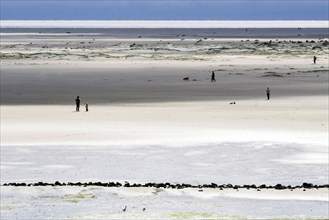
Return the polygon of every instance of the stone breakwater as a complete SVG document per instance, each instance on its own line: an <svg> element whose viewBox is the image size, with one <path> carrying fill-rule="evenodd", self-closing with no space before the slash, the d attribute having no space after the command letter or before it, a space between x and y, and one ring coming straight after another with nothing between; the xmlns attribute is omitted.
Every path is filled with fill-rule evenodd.
<svg viewBox="0 0 329 220"><path fill-rule="evenodd" d="M29 187L38 186L72 186L85 187L89 186L112 187L140 187L169 188L177 189L192 188L217 188L221 190L226 189L258 189L256 190L265 189L270 189L281 190L288 189L292 190L297 188L310 189L329 188L329 184L319 185L314 184L310 183L304 183L300 185L294 185L296 186L278 184L274 185L269 185L263 184L258 186L254 184L250 185L239 185L225 184L219 185L215 183L198 185L194 185L182 183L183 184L161 183L146 183L142 184L138 183L132 183L126 182L122 183L118 182L72 182L62 183L58 181L52 183L41 182L33 183L5 183L1 186Z"/></svg>

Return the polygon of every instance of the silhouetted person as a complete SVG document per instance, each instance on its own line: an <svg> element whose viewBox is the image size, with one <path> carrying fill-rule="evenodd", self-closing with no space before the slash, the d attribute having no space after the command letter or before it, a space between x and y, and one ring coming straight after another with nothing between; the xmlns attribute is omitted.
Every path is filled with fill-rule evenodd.
<svg viewBox="0 0 329 220"><path fill-rule="evenodd" d="M79 111L80 105L80 100L78 95L76 99L75 98L76 104L76 111Z"/></svg>
<svg viewBox="0 0 329 220"><path fill-rule="evenodd" d="M87 113L89 109L87 108L89 107L88 102L85 104L86 111Z"/></svg>
<svg viewBox="0 0 329 220"><path fill-rule="evenodd" d="M270 100L270 89L271 88L267 87L266 92L267 96L267 100Z"/></svg>
<svg viewBox="0 0 329 220"><path fill-rule="evenodd" d="M216 82L215 75L214 71L212 71L211 78L211 82Z"/></svg>
<svg viewBox="0 0 329 220"><path fill-rule="evenodd" d="M317 57L315 56L314 55L313 60L314 64L316 64Z"/></svg>

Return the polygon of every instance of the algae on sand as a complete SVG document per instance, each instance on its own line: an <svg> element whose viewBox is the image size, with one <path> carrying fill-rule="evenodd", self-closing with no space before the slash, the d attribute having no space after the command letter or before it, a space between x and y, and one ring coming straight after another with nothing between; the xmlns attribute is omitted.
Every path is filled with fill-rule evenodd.
<svg viewBox="0 0 329 220"><path fill-rule="evenodd" d="M241 216L235 215L222 215L224 216L214 214L212 213L207 213L189 212L175 212L167 214L172 218L179 219L237 219L241 220L244 219L248 219L246 218Z"/></svg>

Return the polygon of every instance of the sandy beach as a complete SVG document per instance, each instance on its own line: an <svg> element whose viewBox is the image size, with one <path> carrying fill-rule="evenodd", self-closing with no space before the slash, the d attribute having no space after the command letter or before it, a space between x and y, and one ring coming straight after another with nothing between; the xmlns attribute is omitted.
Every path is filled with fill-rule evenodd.
<svg viewBox="0 0 329 220"><path fill-rule="evenodd" d="M183 34L164 37L155 33L152 37L147 35L112 37L107 34L50 33L31 32L22 34L6 31L1 40L1 184L13 182L35 183L40 181L49 182L128 181L132 183L161 182L199 184L274 184L300 185L305 182L316 184L329 184L328 171L328 70L328 39L312 35L271 37L244 37L222 38L215 36L191 36ZM195 189L182 189L78 187L23 187L1 186L1 216L9 219L13 218L110 219L235 219L239 218L256 219L297 218L328 219L329 188L304 190L258 190L206 189L202 192ZM81 96L81 112L75 112L75 96ZM266 87L271 88L271 100L266 100ZM213 70L216 76L216 82L209 82ZM84 105L89 102L89 111L85 112ZM317 63L313 64L313 56L317 56ZM128 212L120 211L128 205Z"/></svg>

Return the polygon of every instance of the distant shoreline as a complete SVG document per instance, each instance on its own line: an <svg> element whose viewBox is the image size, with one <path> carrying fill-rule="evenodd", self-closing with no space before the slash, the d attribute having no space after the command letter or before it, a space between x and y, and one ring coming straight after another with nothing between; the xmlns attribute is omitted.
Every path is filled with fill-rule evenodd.
<svg viewBox="0 0 329 220"><path fill-rule="evenodd" d="M65 36L66 38L79 37L84 37L88 38L92 37L121 38L136 38L154 38L167 39L171 38L175 39L188 38L239 38L237 39L250 38L269 38L273 39L278 38L327 38L328 34L328 28L303 28L299 29L295 28L219 28L71 28L65 27L67 28L1 28L1 37L6 38L30 36L31 37L58 37L58 35Z"/></svg>

